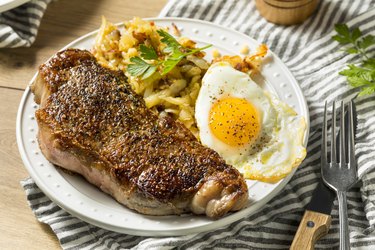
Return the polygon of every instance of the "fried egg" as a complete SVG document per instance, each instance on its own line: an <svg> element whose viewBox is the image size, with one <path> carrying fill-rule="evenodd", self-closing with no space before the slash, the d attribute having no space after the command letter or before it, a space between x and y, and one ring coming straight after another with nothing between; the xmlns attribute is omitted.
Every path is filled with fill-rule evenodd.
<svg viewBox="0 0 375 250"><path fill-rule="evenodd" d="M229 63L219 62L214 64L209 68L202 81L202 85L195 105L195 116L199 130L199 136L202 144L218 152L225 160L229 164L237 168L246 178L268 182L275 182L285 177L302 162L306 155L306 150L303 145L303 139L306 126L304 118L298 115L295 111L272 94L264 90L251 80L249 75L233 68Z"/></svg>

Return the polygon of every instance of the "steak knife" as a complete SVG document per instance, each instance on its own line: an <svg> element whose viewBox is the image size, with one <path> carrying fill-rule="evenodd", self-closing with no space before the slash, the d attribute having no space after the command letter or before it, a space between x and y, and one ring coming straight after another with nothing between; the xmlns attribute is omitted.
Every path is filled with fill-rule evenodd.
<svg viewBox="0 0 375 250"><path fill-rule="evenodd" d="M312 198L306 209L295 236L290 249L292 250L309 249L314 249L315 242L323 236L327 234L331 223L331 212L333 204L334 199L336 198L336 194L323 183L321 178L316 188L313 192Z"/></svg>
<svg viewBox="0 0 375 250"><path fill-rule="evenodd" d="M321 178L317 186L313 192L312 197L310 202L307 206L291 246L290 250L310 249L314 249L315 242L328 233L331 222L331 213L334 201L336 197L336 193L325 185ZM357 117L356 108L353 101L353 109L354 135L356 134L357 124ZM349 119L347 111L345 114L345 120ZM336 143L338 144L339 140L337 138ZM337 151L340 147L337 145ZM340 155L338 151L336 155ZM336 136L339 137L339 134Z"/></svg>

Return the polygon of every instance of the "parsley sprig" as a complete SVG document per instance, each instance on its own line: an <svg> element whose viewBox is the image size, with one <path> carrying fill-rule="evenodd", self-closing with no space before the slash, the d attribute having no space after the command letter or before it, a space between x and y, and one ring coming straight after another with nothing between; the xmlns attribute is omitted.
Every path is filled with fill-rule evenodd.
<svg viewBox="0 0 375 250"><path fill-rule="evenodd" d="M158 54L152 46L149 47L144 44L140 44L140 56L132 57L129 61L133 63L127 66L128 72L133 76L140 76L142 80L149 77L159 69L160 69L162 77L169 72L185 57L196 53L200 51L208 48L213 45L208 45L201 48L192 49L182 46L175 38L165 31L160 29L156 31L161 37L161 42L166 45L162 52L161 59L159 58ZM151 62L146 62L145 60L149 60Z"/></svg>
<svg viewBox="0 0 375 250"><path fill-rule="evenodd" d="M363 36L359 28L355 28L351 30L349 28L346 24L336 24L335 28L337 35L331 37L345 47L342 49L347 53L352 54L356 54L361 56L361 61L357 65L353 64L348 64L346 69L339 72L340 75L346 76L347 80L351 86L356 87L360 89L359 96L367 95L371 94L375 92L375 59L369 55L369 50L375 43L375 38L373 35L369 35Z"/></svg>

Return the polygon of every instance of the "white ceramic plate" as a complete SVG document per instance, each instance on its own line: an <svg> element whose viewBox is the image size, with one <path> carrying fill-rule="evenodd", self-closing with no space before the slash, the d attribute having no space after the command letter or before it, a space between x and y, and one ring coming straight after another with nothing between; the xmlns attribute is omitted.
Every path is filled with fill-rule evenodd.
<svg viewBox="0 0 375 250"><path fill-rule="evenodd" d="M39 107L34 103L32 94L28 87L24 94L19 108L17 120L17 141L21 155L25 165L31 176L44 193L65 210L87 222L110 230L134 235L155 236L166 236L190 234L217 229L257 211L273 197L287 184L293 173L276 184L269 184L256 181L247 181L249 189L249 206L242 210L228 215L218 220L212 220L202 216L191 215L175 216L145 216L129 210L101 191L78 176L72 176L58 170L44 158L40 151L36 138L38 127L34 116L35 110ZM253 52L258 45L256 41L241 33L206 22L188 19L164 18L154 20L158 26L170 27L172 22L178 26L182 34L198 42L199 47L208 44L214 44L207 53L208 59L211 54L210 50L216 48L223 54L238 54L244 45L248 45ZM262 71L263 78L258 79L258 83L266 89L277 94L279 98L289 104L301 115L305 117L309 128L309 121L308 108L304 97L295 79L290 72L277 56L270 52L265 60L265 65ZM90 49L93 45L97 30L82 37L65 47L70 47ZM308 128L305 135L305 145L307 144Z"/></svg>
<svg viewBox="0 0 375 250"><path fill-rule="evenodd" d="M0 0L0 13L17 7L25 3L31 1L29 0Z"/></svg>

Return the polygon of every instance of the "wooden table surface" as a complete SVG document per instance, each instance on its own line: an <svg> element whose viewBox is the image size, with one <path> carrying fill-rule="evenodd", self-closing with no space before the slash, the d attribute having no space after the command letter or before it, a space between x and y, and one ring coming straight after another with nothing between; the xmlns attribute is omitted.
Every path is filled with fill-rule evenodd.
<svg viewBox="0 0 375 250"><path fill-rule="evenodd" d="M130 19L135 15L142 17L156 17L168 0L82 0L78 1L64 0L53 1L49 5L41 23L36 41L30 48L0 49L0 164L1 168L0 175L0 249L60 249L59 243L49 226L38 222L28 205L20 181L28 177L28 173L24 167L19 154L16 142L16 116L19 103L24 90L35 73L39 65L64 46L79 37L99 27L102 15L106 16L108 20L115 23Z"/></svg>

